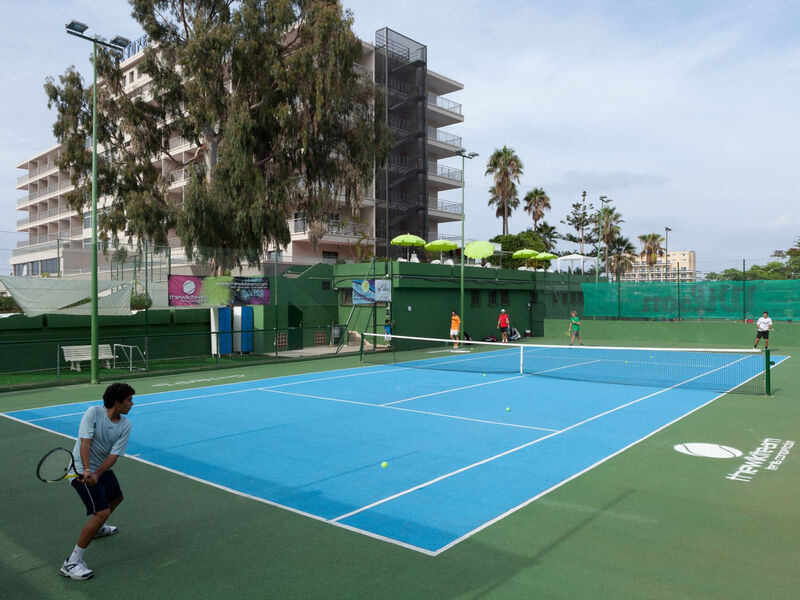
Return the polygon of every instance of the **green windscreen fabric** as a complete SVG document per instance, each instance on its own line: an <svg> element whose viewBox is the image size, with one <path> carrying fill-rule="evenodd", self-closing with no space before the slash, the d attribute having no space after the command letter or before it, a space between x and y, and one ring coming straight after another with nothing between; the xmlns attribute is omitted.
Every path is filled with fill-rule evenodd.
<svg viewBox="0 0 800 600"><path fill-rule="evenodd" d="M773 320L790 320L800 317L800 280L718 281L677 282L583 283L584 316L636 318L690 319L758 319L765 310Z"/></svg>

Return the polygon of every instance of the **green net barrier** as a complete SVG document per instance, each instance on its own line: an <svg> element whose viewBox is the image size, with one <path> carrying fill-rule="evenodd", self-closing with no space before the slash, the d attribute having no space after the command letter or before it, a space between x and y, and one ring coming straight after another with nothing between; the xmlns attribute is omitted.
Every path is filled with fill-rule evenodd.
<svg viewBox="0 0 800 600"><path fill-rule="evenodd" d="M800 280L756 281L707 281L689 282L583 283L584 315L602 317L678 319L726 319L743 320L758 319L765 310L773 320L790 321L800 316Z"/></svg>

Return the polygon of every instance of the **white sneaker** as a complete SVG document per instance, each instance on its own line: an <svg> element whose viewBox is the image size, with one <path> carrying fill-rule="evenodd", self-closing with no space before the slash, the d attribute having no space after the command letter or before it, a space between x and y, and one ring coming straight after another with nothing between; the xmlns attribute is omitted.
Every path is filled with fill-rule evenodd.
<svg viewBox="0 0 800 600"><path fill-rule="evenodd" d="M117 534L119 530L118 527L105 524L98 530L99 531L95 534L94 538L98 538L105 537L112 535Z"/></svg>
<svg viewBox="0 0 800 600"><path fill-rule="evenodd" d="M89 569L83 560L72 563L68 563L69 558L64 561L64 562L59 572L65 577L68 577L75 580L84 580L93 577L94 573L91 569Z"/></svg>

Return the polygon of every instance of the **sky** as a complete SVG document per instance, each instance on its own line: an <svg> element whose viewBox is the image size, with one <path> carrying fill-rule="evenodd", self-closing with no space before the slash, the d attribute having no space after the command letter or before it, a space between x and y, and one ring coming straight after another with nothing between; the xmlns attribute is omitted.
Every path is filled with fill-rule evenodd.
<svg viewBox="0 0 800 600"><path fill-rule="evenodd" d="M354 30L363 39L374 41L375 31L386 26L427 46L429 68L464 84L464 89L448 96L461 104L465 122L447 129L462 137L465 148L481 156L466 163L466 237L485 240L501 233L501 222L487 205L491 177L485 175L486 161L495 149L508 145L525 165L519 186L520 196L535 187L545 188L553 207L544 219L563 233L570 229L561 222L584 191L596 207L600 196L610 197L623 219L622 234L638 244L638 235L670 229L669 250L694 250L707 271L754 262L764 264L775 249L787 249L800 239L800 189L795 180L800 157L800 36L800 0L688 0L496 1L343 0L354 16ZM53 120L43 89L46 76L57 77L73 64L90 79L90 44L64 34L64 24L75 18L107 38L119 34L134 40L142 33L125 0L34 0L26 4L4 3L0 9L6 32L0 40L0 75L7 91L0 98L4 124L0 136L0 231L12 231L23 213L16 211L18 163L54 145ZM531 217L519 208L508 223L512 234L532 226ZM460 233L459 222L441 227L445 233ZM440 196L458 202L462 193L456 189ZM572 251L575 245L560 241L556 250ZM460 157L443 162L460 169Z"/></svg>

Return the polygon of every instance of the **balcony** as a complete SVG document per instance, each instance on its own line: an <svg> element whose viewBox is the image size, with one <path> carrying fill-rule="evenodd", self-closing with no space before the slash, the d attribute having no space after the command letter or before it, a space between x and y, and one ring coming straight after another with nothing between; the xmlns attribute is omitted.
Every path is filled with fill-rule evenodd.
<svg viewBox="0 0 800 600"><path fill-rule="evenodd" d="M51 185L47 187L41 187L37 190L32 191L27 195L17 200L17 207L23 206L34 200L70 187L73 186L69 180L65 180L56 184Z"/></svg>
<svg viewBox="0 0 800 600"><path fill-rule="evenodd" d="M462 148L462 138L445 131L440 130L429 126L427 129L427 133L429 141L434 141L451 147L456 150Z"/></svg>
<svg viewBox="0 0 800 600"><path fill-rule="evenodd" d="M428 161L428 174L434 176L457 182L460 186L462 179L462 170L441 165L433 161Z"/></svg>
<svg viewBox="0 0 800 600"><path fill-rule="evenodd" d="M430 210L457 215L460 217L462 208L462 204L459 202L444 201L437 198L428 197L429 202L428 206Z"/></svg>
<svg viewBox="0 0 800 600"><path fill-rule="evenodd" d="M432 106L438 107L445 111L460 115L462 114L462 105L446 98L429 91L427 94L427 103Z"/></svg>
<svg viewBox="0 0 800 600"><path fill-rule="evenodd" d="M17 186L39 175L44 173L58 168L54 161L41 166L31 169L25 174L21 176L17 179Z"/></svg>
<svg viewBox="0 0 800 600"><path fill-rule="evenodd" d="M337 220L333 220L325 223L326 230L322 238L338 237L355 238L360 236L365 233L371 238L373 237L372 227L368 226L362 226L352 223L347 223ZM310 225L306 219L295 219L290 221L292 234L307 234ZM302 235L298 237L307 237Z"/></svg>

